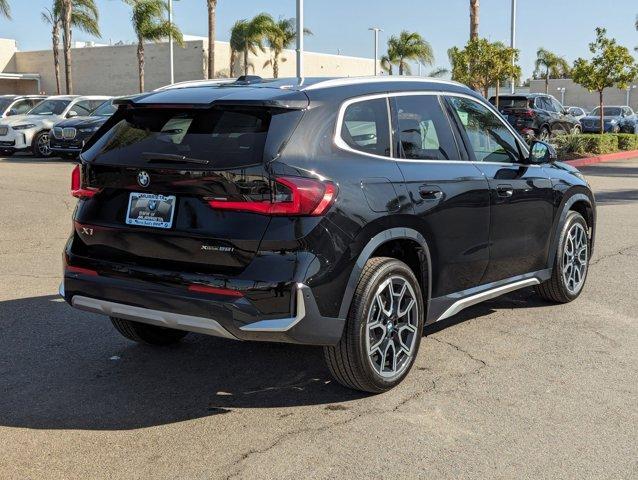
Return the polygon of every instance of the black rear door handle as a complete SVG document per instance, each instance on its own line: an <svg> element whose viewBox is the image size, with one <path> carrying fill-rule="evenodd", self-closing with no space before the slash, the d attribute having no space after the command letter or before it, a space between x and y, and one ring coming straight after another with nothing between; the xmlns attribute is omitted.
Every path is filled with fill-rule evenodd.
<svg viewBox="0 0 638 480"><path fill-rule="evenodd" d="M514 191L512 186L510 185L498 185L497 188L497 192L498 196L503 197L510 197L513 195Z"/></svg>
<svg viewBox="0 0 638 480"><path fill-rule="evenodd" d="M419 194L422 199L432 200L433 199L438 199L442 198L443 194L442 190L435 186L422 185L419 189Z"/></svg>

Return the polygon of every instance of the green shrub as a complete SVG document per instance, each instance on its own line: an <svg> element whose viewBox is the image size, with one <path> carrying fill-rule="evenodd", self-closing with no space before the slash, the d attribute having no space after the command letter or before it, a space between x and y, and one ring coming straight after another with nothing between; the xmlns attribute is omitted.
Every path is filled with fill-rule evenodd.
<svg viewBox="0 0 638 480"><path fill-rule="evenodd" d="M619 135L606 133L602 135L598 134L557 135L553 140L559 155L572 154L584 155L587 154L595 154L597 155L618 152L619 148ZM630 140L623 140L623 145L630 145Z"/></svg>
<svg viewBox="0 0 638 480"><path fill-rule="evenodd" d="M617 134L618 142L618 148L623 151L638 150L638 135L634 134Z"/></svg>

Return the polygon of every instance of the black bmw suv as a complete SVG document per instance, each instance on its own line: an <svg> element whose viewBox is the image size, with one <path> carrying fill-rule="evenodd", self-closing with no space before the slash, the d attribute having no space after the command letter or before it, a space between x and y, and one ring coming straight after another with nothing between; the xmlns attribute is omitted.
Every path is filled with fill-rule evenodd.
<svg viewBox="0 0 638 480"><path fill-rule="evenodd" d="M582 128L578 119L573 116L551 95L535 93L530 94L498 95L498 109L501 113L528 142L534 139L547 141L552 134L561 134L580 133ZM490 97L490 103L496 106L496 97Z"/></svg>
<svg viewBox="0 0 638 480"><path fill-rule="evenodd" d="M593 194L578 170L557 161L551 146L538 142L529 147L486 100L462 85L428 78L377 78L256 80L151 93L118 102L118 110L86 145L72 177L72 194L80 199L73 215L74 228L64 251L64 279L60 292L73 307L110 316L115 329L131 340L156 345L175 343L191 331L230 339L322 345L332 376L347 387L377 393L395 386L407 375L417 355L424 325L451 317L466 307L520 288L534 286L542 297L553 302L570 302L582 292L593 247L596 215Z"/></svg>
<svg viewBox="0 0 638 480"><path fill-rule="evenodd" d="M89 115L65 119L55 124L52 129L49 137L51 150L56 154L66 158L76 159L85 145L92 136L108 119L117 110L112 100L107 100L98 107Z"/></svg>

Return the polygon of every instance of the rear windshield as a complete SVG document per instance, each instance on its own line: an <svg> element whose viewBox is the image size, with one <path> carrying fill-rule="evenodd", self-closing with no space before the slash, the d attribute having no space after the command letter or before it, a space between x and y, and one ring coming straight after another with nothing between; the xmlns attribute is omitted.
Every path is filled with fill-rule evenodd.
<svg viewBox="0 0 638 480"><path fill-rule="evenodd" d="M504 97L499 96L499 108L528 108L529 102L528 98L522 97L510 97L506 96ZM496 98L492 97L489 102L495 105L496 103Z"/></svg>
<svg viewBox="0 0 638 480"><path fill-rule="evenodd" d="M94 158L101 163L114 165L123 164L138 164L151 161L162 163L162 159L183 157L207 162L207 167L226 168L261 163L271 118L269 111L263 108L213 108L205 110L191 109L187 110L165 109L133 109L118 112L114 118L116 123L85 154L85 158Z"/></svg>

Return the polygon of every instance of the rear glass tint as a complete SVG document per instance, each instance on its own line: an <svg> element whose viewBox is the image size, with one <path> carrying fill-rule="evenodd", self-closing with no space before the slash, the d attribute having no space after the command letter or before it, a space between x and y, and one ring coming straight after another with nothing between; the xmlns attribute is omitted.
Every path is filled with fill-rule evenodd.
<svg viewBox="0 0 638 480"><path fill-rule="evenodd" d="M528 108L529 102L527 98L523 97L499 97L499 108ZM495 98L493 96L490 100L490 103L496 104Z"/></svg>
<svg viewBox="0 0 638 480"><path fill-rule="evenodd" d="M87 157L95 158L99 163L112 164L139 164L153 159L154 155L159 163L168 156L182 157L208 161L208 167L227 168L261 163L271 118L269 111L262 108L213 108L204 110L194 109L185 110L165 109L134 109L118 112L115 124L87 151Z"/></svg>

